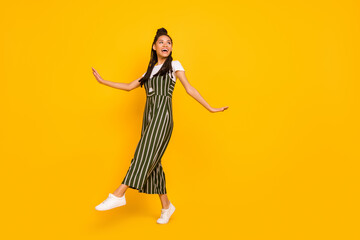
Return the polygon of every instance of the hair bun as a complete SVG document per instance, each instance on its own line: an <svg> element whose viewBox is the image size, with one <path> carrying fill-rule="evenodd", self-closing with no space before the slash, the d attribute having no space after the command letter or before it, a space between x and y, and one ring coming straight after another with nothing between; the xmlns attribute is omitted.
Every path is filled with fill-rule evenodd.
<svg viewBox="0 0 360 240"><path fill-rule="evenodd" d="M161 28L157 30L157 35L163 34L167 34L167 30L165 28Z"/></svg>

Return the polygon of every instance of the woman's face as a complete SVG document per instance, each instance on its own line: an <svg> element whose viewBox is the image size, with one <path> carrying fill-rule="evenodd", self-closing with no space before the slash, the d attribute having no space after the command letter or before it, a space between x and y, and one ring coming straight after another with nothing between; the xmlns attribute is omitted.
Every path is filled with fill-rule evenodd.
<svg viewBox="0 0 360 240"><path fill-rule="evenodd" d="M159 37L156 42L153 46L153 48L157 53L158 57L160 57L164 58L168 57L170 53L172 50L172 46L171 41L169 37L165 35L163 35Z"/></svg>

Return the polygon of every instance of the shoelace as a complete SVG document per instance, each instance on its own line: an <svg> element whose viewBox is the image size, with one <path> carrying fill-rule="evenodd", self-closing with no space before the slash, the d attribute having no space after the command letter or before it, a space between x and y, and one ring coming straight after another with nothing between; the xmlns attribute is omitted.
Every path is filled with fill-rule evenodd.
<svg viewBox="0 0 360 240"><path fill-rule="evenodd" d="M109 197L102 202L104 204L105 204L109 201Z"/></svg>
<svg viewBox="0 0 360 240"><path fill-rule="evenodd" d="M161 214L160 218L164 218L165 216L167 219L170 212L170 209L166 210L168 211L162 211Z"/></svg>

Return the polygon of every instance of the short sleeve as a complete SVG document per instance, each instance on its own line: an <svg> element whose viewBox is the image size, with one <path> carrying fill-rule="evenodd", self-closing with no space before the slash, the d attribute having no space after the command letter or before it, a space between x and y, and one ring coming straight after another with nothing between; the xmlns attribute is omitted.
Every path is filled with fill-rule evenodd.
<svg viewBox="0 0 360 240"><path fill-rule="evenodd" d="M179 70L181 71L185 71L183 67L179 61L174 61L172 62L173 64L173 71L175 72Z"/></svg>

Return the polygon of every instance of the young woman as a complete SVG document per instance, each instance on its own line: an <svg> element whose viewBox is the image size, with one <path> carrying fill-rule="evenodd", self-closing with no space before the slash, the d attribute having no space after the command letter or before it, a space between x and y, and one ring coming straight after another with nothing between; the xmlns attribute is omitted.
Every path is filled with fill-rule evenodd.
<svg viewBox="0 0 360 240"><path fill-rule="evenodd" d="M140 86L144 86L147 97L143 117L141 136L140 140L136 148L134 156L131 161L130 166L121 184L113 193L109 193L108 198L94 208L97 210L103 211L122 206L126 204L125 193L128 188L137 189L140 193L153 194L159 194L162 206L161 215L157 222L161 224L167 223L175 210L174 206L169 200L167 196L165 176L161 163L161 159L171 138L173 127L172 102L172 97L177 77L188 93L208 110L213 113L226 110L229 107L215 108L211 107L202 97L196 89L190 85L185 75L184 69L179 61L173 61L172 54L172 49L173 43L165 28L159 28L152 44L151 57L147 70L141 77L129 83L110 82L101 78L97 71L93 68L93 73L97 81L105 85L123 90L130 91Z"/></svg>

